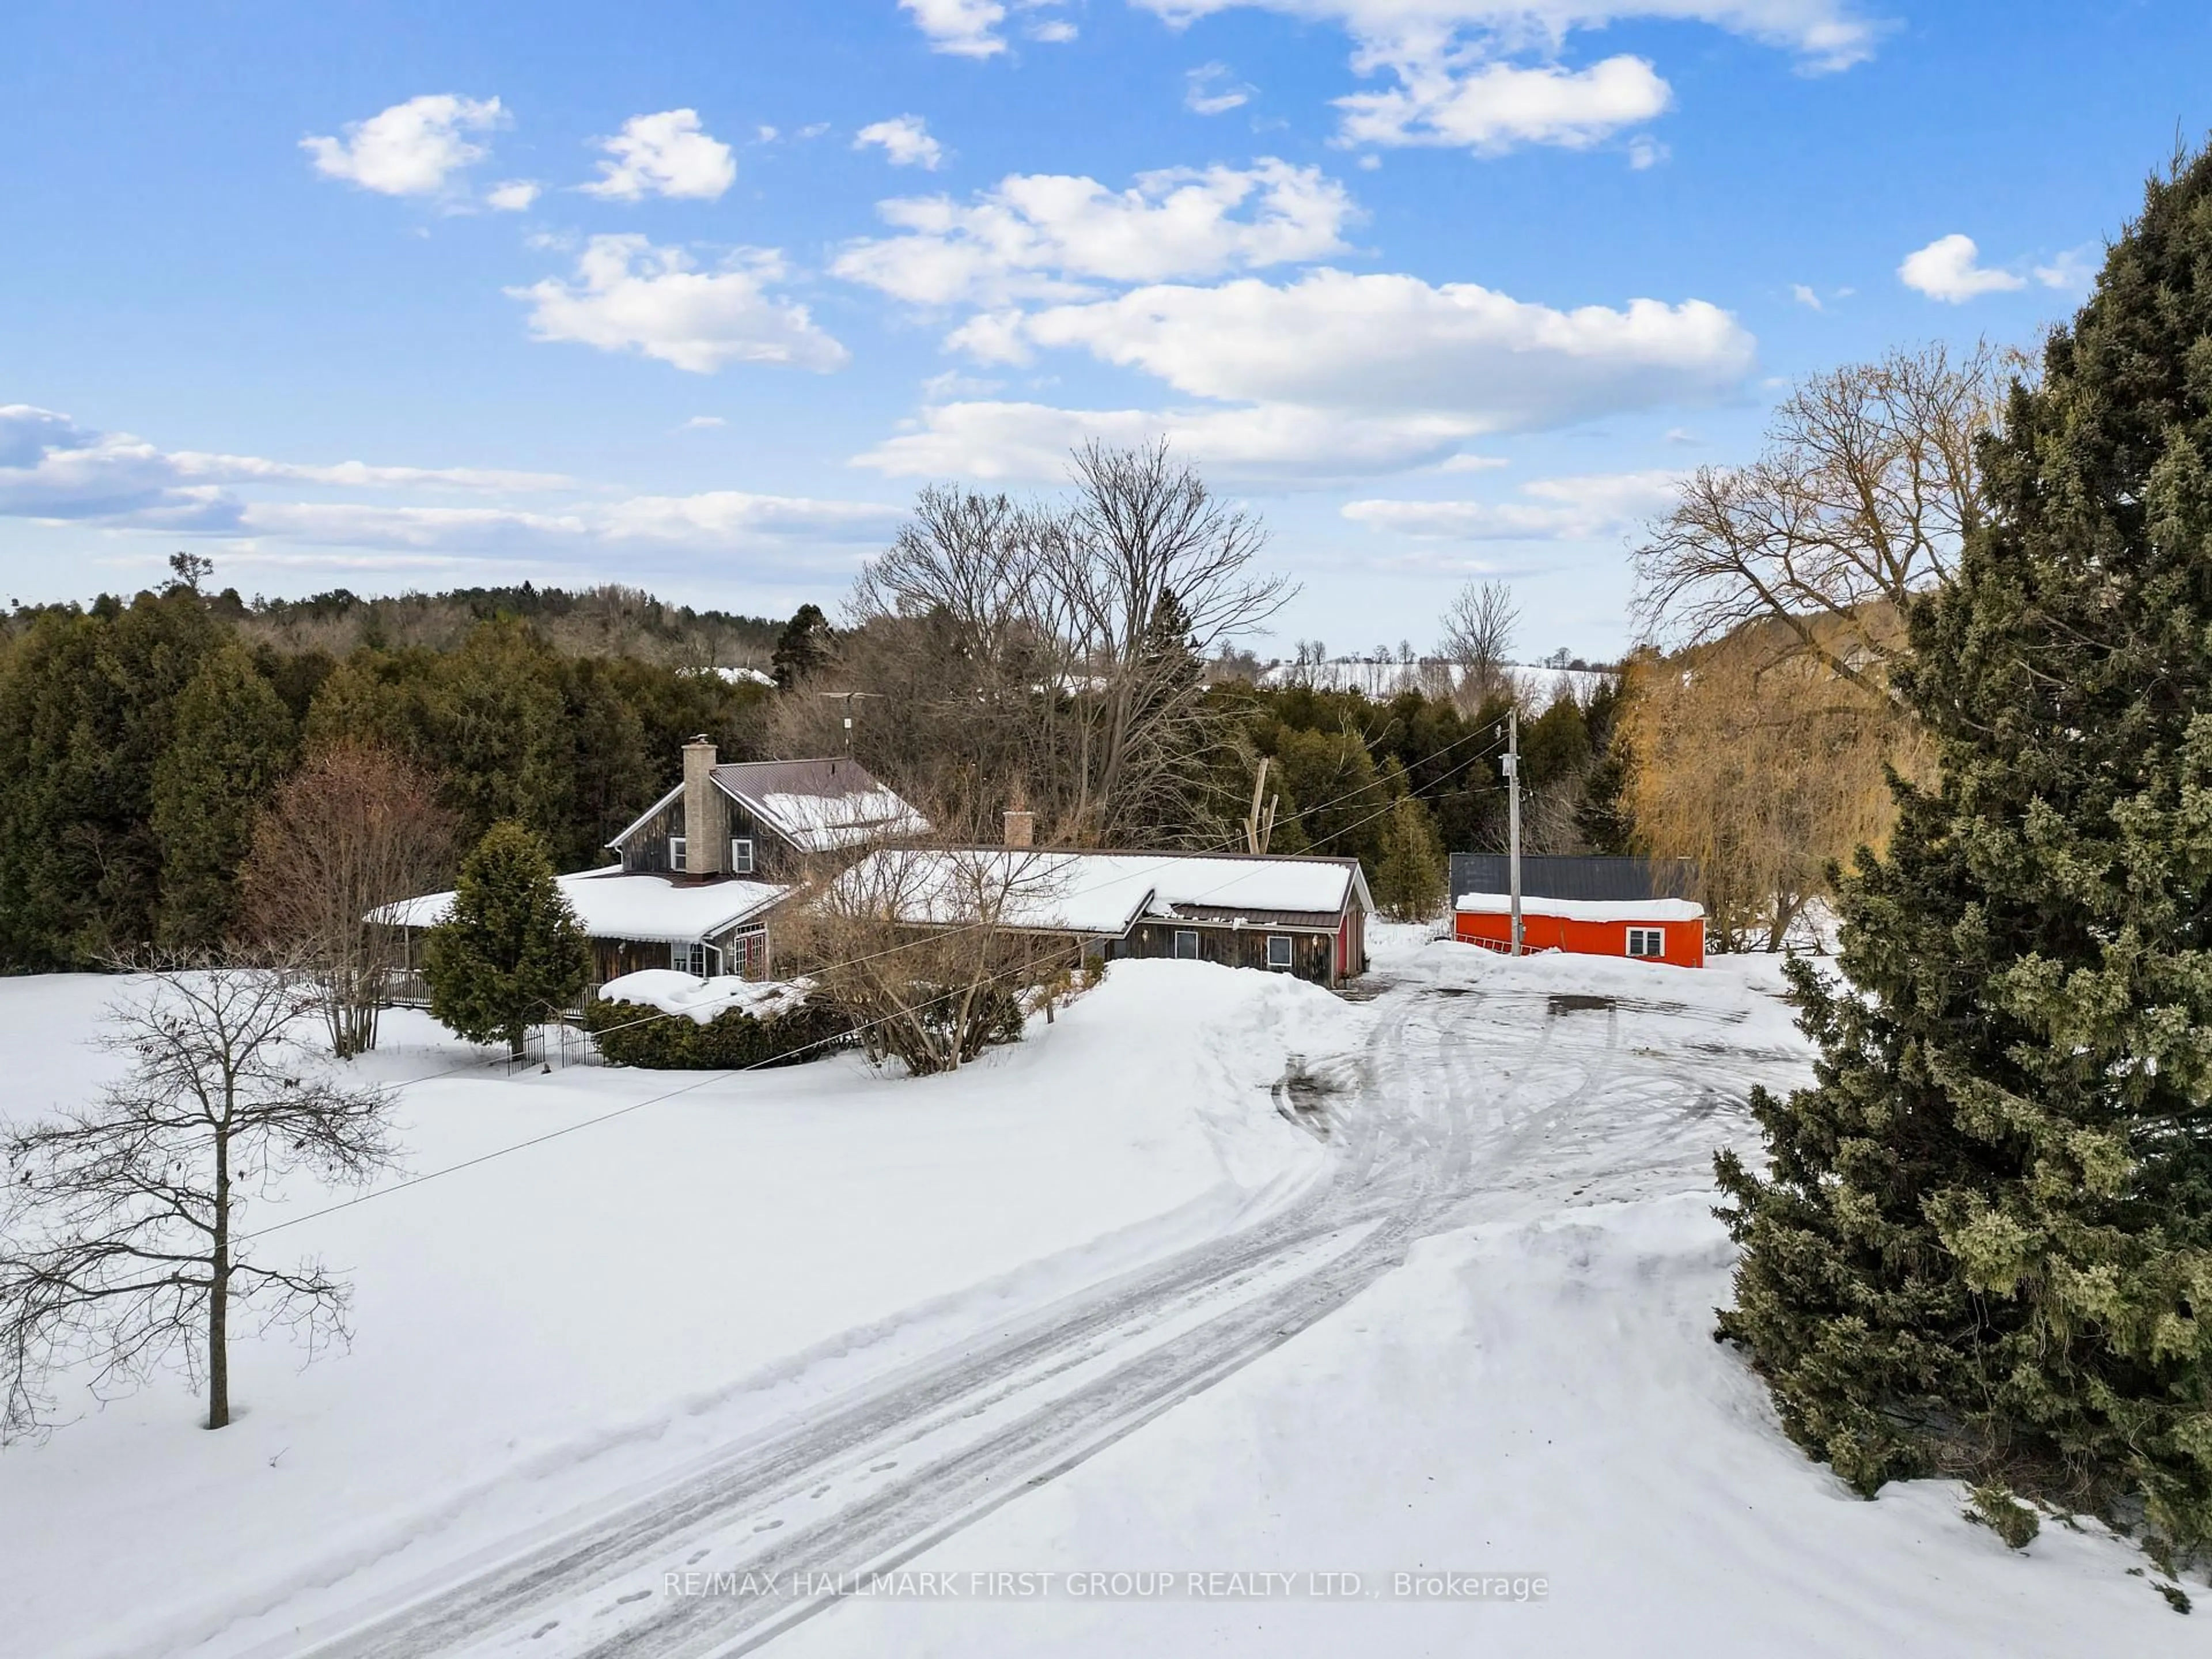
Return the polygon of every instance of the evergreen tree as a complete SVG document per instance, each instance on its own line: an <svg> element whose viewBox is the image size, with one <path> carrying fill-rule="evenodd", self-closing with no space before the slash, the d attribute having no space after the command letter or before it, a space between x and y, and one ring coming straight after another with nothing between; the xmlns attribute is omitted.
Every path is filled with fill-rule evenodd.
<svg viewBox="0 0 2212 1659"><path fill-rule="evenodd" d="M1420 799L1409 794L1400 797L1383 820L1380 856L1372 888L1376 903L1392 920L1408 922L1427 921L1438 915L1446 896L1447 876L1444 850L1432 817Z"/></svg>
<svg viewBox="0 0 2212 1659"><path fill-rule="evenodd" d="M1717 1166L1743 1258L1722 1332L1750 1349L1792 1434L1863 1491L1912 1471L1978 1474L2074 1506L2140 1511L2150 1533L2184 1547L2212 1542L2212 155L2157 180L2073 325L2049 339L2040 387L2014 389L2002 434L1984 442L1990 517L1964 548L1955 582L1911 615L1914 665L1899 681L1938 747L1942 780L1931 792L1898 786L1901 816L1885 858L1862 855L1842 890L1844 987L1829 989L1799 963L1794 994L1821 1053L1813 1088L1755 1103L1771 1162L1762 1177L1725 1153Z"/></svg>
<svg viewBox="0 0 2212 1659"><path fill-rule="evenodd" d="M153 769L150 822L161 845L161 903L155 935L165 948L191 949L218 945L234 919L235 877L252 838L255 820L293 758L295 736L289 710L246 649L232 641L210 653L178 698L168 744Z"/></svg>
<svg viewBox="0 0 2212 1659"><path fill-rule="evenodd" d="M813 603L806 603L797 611L780 634L770 659L773 675L779 690L788 692L827 665L833 637L823 612Z"/></svg>
<svg viewBox="0 0 2212 1659"><path fill-rule="evenodd" d="M519 823L495 823L463 864L450 914L426 939L424 969L433 1016L465 1040L481 1042L504 1040L514 1057L520 1060L527 1028L566 1008L585 986L591 969L589 944L556 883L544 841Z"/></svg>
<svg viewBox="0 0 2212 1659"><path fill-rule="evenodd" d="M219 635L198 597L179 585L161 594L142 593L128 605L106 595L83 612L72 606L42 611L9 647L0 678L0 957L18 970L94 967L109 954L151 942L160 897L161 847L151 822L152 781L179 696Z"/></svg>

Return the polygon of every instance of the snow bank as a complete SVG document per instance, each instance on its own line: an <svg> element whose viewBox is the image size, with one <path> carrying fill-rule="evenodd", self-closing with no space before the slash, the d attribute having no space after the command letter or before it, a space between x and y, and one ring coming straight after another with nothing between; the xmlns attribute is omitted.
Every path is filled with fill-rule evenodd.
<svg viewBox="0 0 2212 1659"><path fill-rule="evenodd" d="M1954 1482L1911 1482L1863 1503L1781 1436L1762 1385L1735 1352L1711 1340L1712 1307L1728 1298L1732 1249L1700 1193L1460 1232L1417 1245L1404 1268L1268 1358L907 1565L915 1571L1354 1571L1381 1596L1284 1601L847 1602L778 1644L795 1659L899 1653L1107 1659L1129 1653L1337 1656L1347 1652L1615 1659L1626 1655L1933 1659L2201 1653L2203 1636L2135 1576L2142 1557L2092 1524L2075 1533L2049 1521L2023 1559L1960 1516L1964 1491ZM1541 1574L1548 1593L1525 1603L1394 1600L1394 1574Z"/></svg>
<svg viewBox="0 0 2212 1659"><path fill-rule="evenodd" d="M813 981L803 978L790 981L756 981L736 976L697 977L675 969L645 969L610 980L599 988L600 999L650 1006L667 1014L685 1016L703 1025L732 1008L763 1020L775 1018L802 1006L813 988Z"/></svg>
<svg viewBox="0 0 2212 1659"><path fill-rule="evenodd" d="M79 1392L80 1421L0 1455L0 1655L14 1659L278 1648L301 1619L393 1587L781 1421L823 1397L1246 1219L1320 1169L1318 1144L1276 1115L1268 1091L1291 1054L1357 1046L1364 1013L1291 978L1174 962L1130 962L1021 1043L949 1077L892 1080L848 1055L793 1069L690 1079L603 1068L509 1074L410 1012L394 1011L365 1073L398 1081L410 1170L453 1172L300 1224L267 1241L280 1260L319 1255L355 1285L353 1346L312 1364L282 1334L242 1339L232 1351L238 1421L218 1434L197 1427L198 1396L178 1377L101 1407ZM60 1098L83 1098L106 1057L80 1047L113 980L0 980L0 1062ZM250 1212L249 1230L320 1208L331 1196L302 1186Z"/></svg>

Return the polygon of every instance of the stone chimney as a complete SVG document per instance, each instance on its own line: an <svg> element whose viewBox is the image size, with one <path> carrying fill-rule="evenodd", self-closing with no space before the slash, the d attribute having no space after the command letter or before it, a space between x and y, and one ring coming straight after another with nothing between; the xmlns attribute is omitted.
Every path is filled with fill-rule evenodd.
<svg viewBox="0 0 2212 1659"><path fill-rule="evenodd" d="M726 816L711 775L717 762L716 745L702 733L684 745L684 831L686 845L686 873L694 878L718 875L723 871L726 857Z"/></svg>
<svg viewBox="0 0 2212 1659"><path fill-rule="evenodd" d="M1033 811L1011 808L1004 813L1004 844L1011 848L1029 848L1034 844L1035 815Z"/></svg>

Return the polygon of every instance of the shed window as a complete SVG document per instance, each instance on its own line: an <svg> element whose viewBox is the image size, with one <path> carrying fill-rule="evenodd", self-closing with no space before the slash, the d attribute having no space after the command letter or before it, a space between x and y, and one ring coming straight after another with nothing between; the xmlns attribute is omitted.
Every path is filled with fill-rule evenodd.
<svg viewBox="0 0 2212 1659"><path fill-rule="evenodd" d="M703 978L714 975L719 969L720 951L702 941L671 945L671 966L676 970Z"/></svg>
<svg viewBox="0 0 2212 1659"><path fill-rule="evenodd" d="M1290 935L1269 935L1267 939L1267 964L1270 969L1289 969L1293 964L1293 940Z"/></svg>
<svg viewBox="0 0 2212 1659"><path fill-rule="evenodd" d="M1200 955L1199 933L1194 930L1176 930L1173 938L1173 954L1176 958L1197 959Z"/></svg>
<svg viewBox="0 0 2212 1659"><path fill-rule="evenodd" d="M1630 927L1627 931L1627 954L1632 957L1656 958L1663 957L1665 948L1664 932L1659 928Z"/></svg>
<svg viewBox="0 0 2212 1659"><path fill-rule="evenodd" d="M686 845L686 838L679 836L672 836L668 838L668 866L672 872L684 872L688 869Z"/></svg>
<svg viewBox="0 0 2212 1659"><path fill-rule="evenodd" d="M755 868L754 841L749 837L738 837L732 840L730 846L730 872L736 875L750 875Z"/></svg>

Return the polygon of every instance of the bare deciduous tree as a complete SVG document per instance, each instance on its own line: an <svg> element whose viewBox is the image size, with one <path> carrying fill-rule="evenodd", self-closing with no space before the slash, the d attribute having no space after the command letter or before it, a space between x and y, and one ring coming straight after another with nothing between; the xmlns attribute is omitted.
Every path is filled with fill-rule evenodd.
<svg viewBox="0 0 2212 1659"><path fill-rule="evenodd" d="M262 939L304 963L312 973L334 1054L343 1059L374 1048L391 974L398 967L397 933L365 920L378 908L431 890L447 872L452 853L453 820L436 800L434 781L419 769L386 750L343 744L317 754L281 788L258 827L240 879L251 924Z"/></svg>
<svg viewBox="0 0 2212 1659"><path fill-rule="evenodd" d="M1016 784L1024 789L1048 840L1092 844L1202 837L1218 829L1231 802L1214 800L1218 776L1237 775L1234 729L1206 701L1206 659L1265 622L1290 595L1285 580L1251 573L1265 534L1255 519L1214 501L1194 470L1174 460L1164 444L1125 451L1092 443L1073 457L1073 499L1060 509L952 489L925 489L912 520L857 583L835 672L837 690L869 693L856 750L907 791L974 811ZM779 746L815 748L838 738L831 711L794 696L777 709Z"/></svg>
<svg viewBox="0 0 2212 1659"><path fill-rule="evenodd" d="M1055 901L1068 878L1071 860L1048 851L987 847L879 848L823 888L792 921L782 945L827 1000L854 1023L873 1060L900 1059L915 1076L951 1071L973 1060L988 1043L1017 1038L1034 988L1062 978L1075 963L1066 939L1039 929L1057 917Z"/></svg>
<svg viewBox="0 0 2212 1659"><path fill-rule="evenodd" d="M305 1330L312 1345L344 1334L348 1288L314 1261L276 1267L250 1256L238 1224L246 1200L303 1168L327 1180L358 1182L392 1161L384 1093L341 1086L311 1072L291 1036L314 1004L313 987L295 969L190 969L171 964L112 1009L106 1047L131 1057L130 1071L94 1104L7 1131L8 1191L0 1202L0 1434L17 1435L42 1427L52 1402L46 1382L58 1369L88 1364L96 1389L136 1382L181 1353L189 1373L206 1383L209 1428L230 1421L228 1350L234 1310L250 1306L264 1322Z"/></svg>
<svg viewBox="0 0 2212 1659"><path fill-rule="evenodd" d="M1913 595L1948 574L1961 540L1980 520L1974 442L1998 417L2005 380L2025 370L2019 357L1980 346L1957 361L1940 343L1819 374L1801 384L1778 411L1762 457L1744 468L1700 468L1684 485L1675 508L1651 526L1635 555L1637 613L1649 636L1662 645L1707 644L1754 622L1779 624L1772 637L1785 650L1816 657L1831 673L1878 696L1888 696L1887 667L1903 648L1902 611Z"/></svg>
<svg viewBox="0 0 2212 1659"><path fill-rule="evenodd" d="M1663 659L1648 655L1630 665L1631 690L1623 719L1632 765L1626 790L1638 841L1649 853L1696 860L1711 927L1729 948L1778 949L1808 903L1825 891L1826 866L1848 861L1857 845L1881 846L1893 817L1885 765L1911 775L1926 770L1925 743L1895 706L1829 672L1820 655L1778 653L1777 645L1748 628L1727 639Z"/></svg>
<svg viewBox="0 0 2212 1659"><path fill-rule="evenodd" d="M1507 667L1520 616L1508 584L1501 580L1467 583L1455 596L1445 613L1438 655L1459 670L1457 693L1463 709L1473 713L1494 696L1515 690Z"/></svg>

